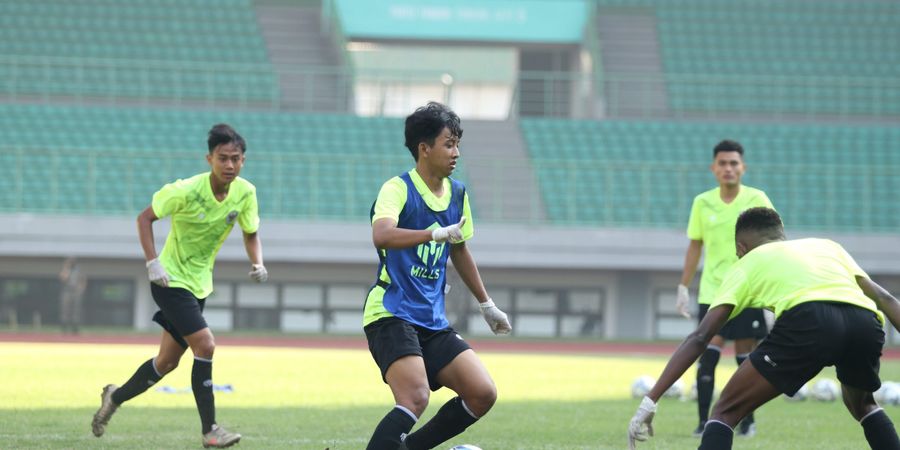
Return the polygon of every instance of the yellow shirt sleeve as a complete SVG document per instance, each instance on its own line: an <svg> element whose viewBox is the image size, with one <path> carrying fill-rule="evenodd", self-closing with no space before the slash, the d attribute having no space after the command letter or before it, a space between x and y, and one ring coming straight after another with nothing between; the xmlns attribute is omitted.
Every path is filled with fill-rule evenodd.
<svg viewBox="0 0 900 450"><path fill-rule="evenodd" d="M701 203L699 197L694 199L691 210L687 232L687 237L692 240L703 240L703 233L701 221Z"/></svg>
<svg viewBox="0 0 900 450"><path fill-rule="evenodd" d="M180 180L175 182L167 184L154 194L152 198L151 206L155 216L160 219L173 214L182 208L185 203L185 190L180 187Z"/></svg>
<svg viewBox="0 0 900 450"><path fill-rule="evenodd" d="M372 218L372 223L381 218L389 218L397 222L399 221L399 216L406 202L407 196L407 187L405 182L398 177L394 177L383 184L380 190L374 206L374 214Z"/></svg>
<svg viewBox="0 0 900 450"><path fill-rule="evenodd" d="M258 202L255 189L250 189L244 203L244 207L238 218L238 222L243 232L250 234L257 232L259 227L260 221L258 210Z"/></svg>
<svg viewBox="0 0 900 450"><path fill-rule="evenodd" d="M463 214L466 218L466 222L462 228L463 240L469 240L474 234L474 221L469 200L469 196L467 191L464 196L463 209Z"/></svg>

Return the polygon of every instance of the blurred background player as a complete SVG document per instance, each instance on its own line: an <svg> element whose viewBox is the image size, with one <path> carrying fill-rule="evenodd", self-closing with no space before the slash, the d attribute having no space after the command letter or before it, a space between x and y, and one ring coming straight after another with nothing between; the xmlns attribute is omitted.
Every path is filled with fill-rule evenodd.
<svg viewBox="0 0 900 450"><path fill-rule="evenodd" d="M506 314L496 307L487 292L466 242L474 233L470 204L464 185L451 177L460 154L458 146L463 133L458 116L444 105L430 101L405 119L405 143L416 162L415 169L385 182L372 209L372 236L380 261L377 280L367 296L363 324L371 353L380 369L383 379L391 388L396 404L377 426L367 446L367 450L430 449L462 432L490 410L496 399L496 388L484 365L465 341L450 325L445 315L446 268L449 256L460 277L478 301L484 317L494 334L507 334L512 330ZM459 395L443 405L431 420L414 433L408 434L427 406L430 392L447 386Z"/></svg>
<svg viewBox="0 0 900 450"><path fill-rule="evenodd" d="M82 305L82 300L87 284L87 279L79 266L76 258L69 256L64 262L63 267L59 275L59 279L61 284L60 295L60 321L63 334L69 333L73 334L77 334L81 323Z"/></svg>
<svg viewBox="0 0 900 450"><path fill-rule="evenodd" d="M884 315L900 330L900 303L889 293L871 280L841 245L826 239L786 240L780 216L771 208L758 207L747 210L738 218L735 233L738 261L726 274L704 318L673 354L656 384L644 398L629 425L629 447L652 436L652 421L657 409L656 402L705 350L711 338L730 320L749 307L764 308L774 311L776 321L770 334L749 356L750 363L741 365L726 385L702 436L700 450L731 449L733 441L733 429L743 417L782 393L792 396L826 366L835 366L847 409L863 428L866 439L872 449L900 449L900 443L892 421L874 400L873 394L881 385L879 374L881 353L885 342Z"/></svg>
<svg viewBox="0 0 900 450"><path fill-rule="evenodd" d="M743 157L744 153L743 147L737 141L723 140L714 147L711 170L719 184L717 188L701 193L694 199L690 215L687 233L690 242L686 253L681 282L677 289L677 309L685 318L689 318L689 288L700 260L701 250L705 247L705 256L698 297L698 323L702 321L726 272L737 259L734 240L734 228L736 220L741 213L751 207L773 207L764 191L740 184L746 168ZM767 333L765 318L761 309L750 308L727 323L713 340L698 362L696 382L697 386L699 423L693 435L700 436L707 421L715 384L715 372L725 340L734 340L737 366L741 365L755 346ZM756 432L752 411L740 427L739 434L750 437Z"/></svg>
<svg viewBox="0 0 900 450"><path fill-rule="evenodd" d="M242 137L227 124L217 124L209 131L207 160L211 171L166 185L153 195L152 204L141 213L137 221L140 242L145 255L152 295L159 309L152 318L164 328L158 355L142 364L128 381L120 387L112 384L105 386L101 395L102 402L92 421L92 429L95 436L102 436L111 416L121 404L142 393L175 368L186 349L190 347L194 355L191 384L201 421L203 447L226 447L239 442L241 436L216 425L212 377L212 359L215 348L214 337L202 314L206 298L213 292L212 272L216 255L236 222L243 231L244 245L251 264L250 278L263 283L268 277L263 261L261 244L258 234L259 221L256 191L252 183L238 176L245 160L246 144ZM157 256L153 237L152 222L171 215L171 229L162 252Z"/></svg>

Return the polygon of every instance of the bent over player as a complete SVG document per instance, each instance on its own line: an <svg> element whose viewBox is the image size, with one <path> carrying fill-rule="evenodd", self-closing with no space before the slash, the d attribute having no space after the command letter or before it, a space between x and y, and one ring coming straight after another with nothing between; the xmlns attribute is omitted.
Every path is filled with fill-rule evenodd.
<svg viewBox="0 0 900 450"><path fill-rule="evenodd" d="M783 225L776 211L758 206L744 211L737 220L735 236L738 260L726 274L705 317L673 354L656 384L644 398L628 427L630 446L652 434L652 420L657 408L656 402L702 353L727 320L749 307L765 308L774 311L776 321L770 333L749 356L750 363L741 365L726 385L703 432L700 450L719 450L732 448L734 428L747 414L782 393L791 396L825 367L834 365L842 387L843 401L851 415L859 422L871 449L900 449L900 443L892 421L874 400L873 394L881 385L879 374L881 352L885 339L884 314L896 328L900 328L900 302L871 280L841 245L826 239L785 240Z"/></svg>
<svg viewBox="0 0 900 450"><path fill-rule="evenodd" d="M445 274L449 256L463 281L478 301L484 317L494 334L506 334L512 330L506 314L496 307L487 293L466 241L474 234L467 192L463 184L450 178L460 155L458 145L463 132L458 116L444 105L432 102L405 118L405 142L416 163L415 168L386 182L382 187L372 210L373 241L380 258L376 282L366 298L363 323L370 351L395 399L395 406L378 424L367 446L367 450L430 449L462 432L490 410L496 399L496 388L484 365L469 346L451 327L445 315L444 298L446 285ZM459 394L443 405L430 421L413 433L409 433L427 406L430 393L444 385Z"/></svg>
<svg viewBox="0 0 900 450"><path fill-rule="evenodd" d="M212 271L216 255L236 222L242 230L245 248L251 264L249 275L256 282L265 282L268 276L263 263L261 244L258 234L259 220L255 187L248 181L238 176L245 160L246 145L242 137L228 125L218 123L209 131L207 161L212 170L164 186L152 196L152 204L141 213L137 219L139 239L145 255L152 296L159 309L152 318L163 328L158 354L141 365L127 382L120 387L110 384L103 388L100 407L92 421L93 435L102 436L112 415L120 405L140 394L176 368L183 353L190 347L194 355L191 384L201 422L202 443L204 447L227 447L238 442L241 436L216 425L212 377L212 360L215 347L214 338L202 314L206 298L213 292ZM153 237L152 222L171 215L171 228L162 252L157 256Z"/></svg>

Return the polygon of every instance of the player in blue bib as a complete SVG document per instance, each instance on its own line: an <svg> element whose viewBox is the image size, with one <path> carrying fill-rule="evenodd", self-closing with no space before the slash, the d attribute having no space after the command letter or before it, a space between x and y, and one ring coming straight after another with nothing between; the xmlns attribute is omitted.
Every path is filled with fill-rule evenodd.
<svg viewBox="0 0 900 450"><path fill-rule="evenodd" d="M395 399L395 406L378 424L366 450L430 449L459 434L489 411L496 399L496 387L486 369L472 349L450 326L445 314L446 271L448 258L479 303L484 317L494 334L507 334L512 330L507 317L490 299L466 242L475 233L470 206L464 184L450 178L460 154L458 146L462 133L459 117L442 104L432 102L407 117L405 125L406 145L416 162L416 168L385 182L371 211L374 244L380 260L376 281L366 299L363 324L371 353ZM433 418L414 433L410 431L427 406L430 393L445 385L459 395L444 404Z"/></svg>

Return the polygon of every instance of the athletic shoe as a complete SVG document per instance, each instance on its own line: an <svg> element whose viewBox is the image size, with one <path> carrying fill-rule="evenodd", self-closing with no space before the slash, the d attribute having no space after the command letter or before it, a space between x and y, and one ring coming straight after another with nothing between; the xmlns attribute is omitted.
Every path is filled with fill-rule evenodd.
<svg viewBox="0 0 900 450"><path fill-rule="evenodd" d="M755 422L750 420L745 419L739 423L738 430L738 436L747 437L751 437L755 436L756 430Z"/></svg>
<svg viewBox="0 0 900 450"><path fill-rule="evenodd" d="M705 426L705 423L701 422L702 423L699 423L696 429L692 433L694 437L701 437L703 434Z"/></svg>
<svg viewBox="0 0 900 450"><path fill-rule="evenodd" d="M224 448L229 447L239 442L242 436L239 434L230 432L221 427L214 425L211 431L203 435L203 439L202 443L204 448L214 447L215 448Z"/></svg>
<svg viewBox="0 0 900 450"><path fill-rule="evenodd" d="M119 406L114 403L111 396L119 387L113 384L108 384L103 389L101 393L101 405L93 417L92 424L92 431L95 437L100 437L105 433L105 428L114 412L116 411Z"/></svg>

